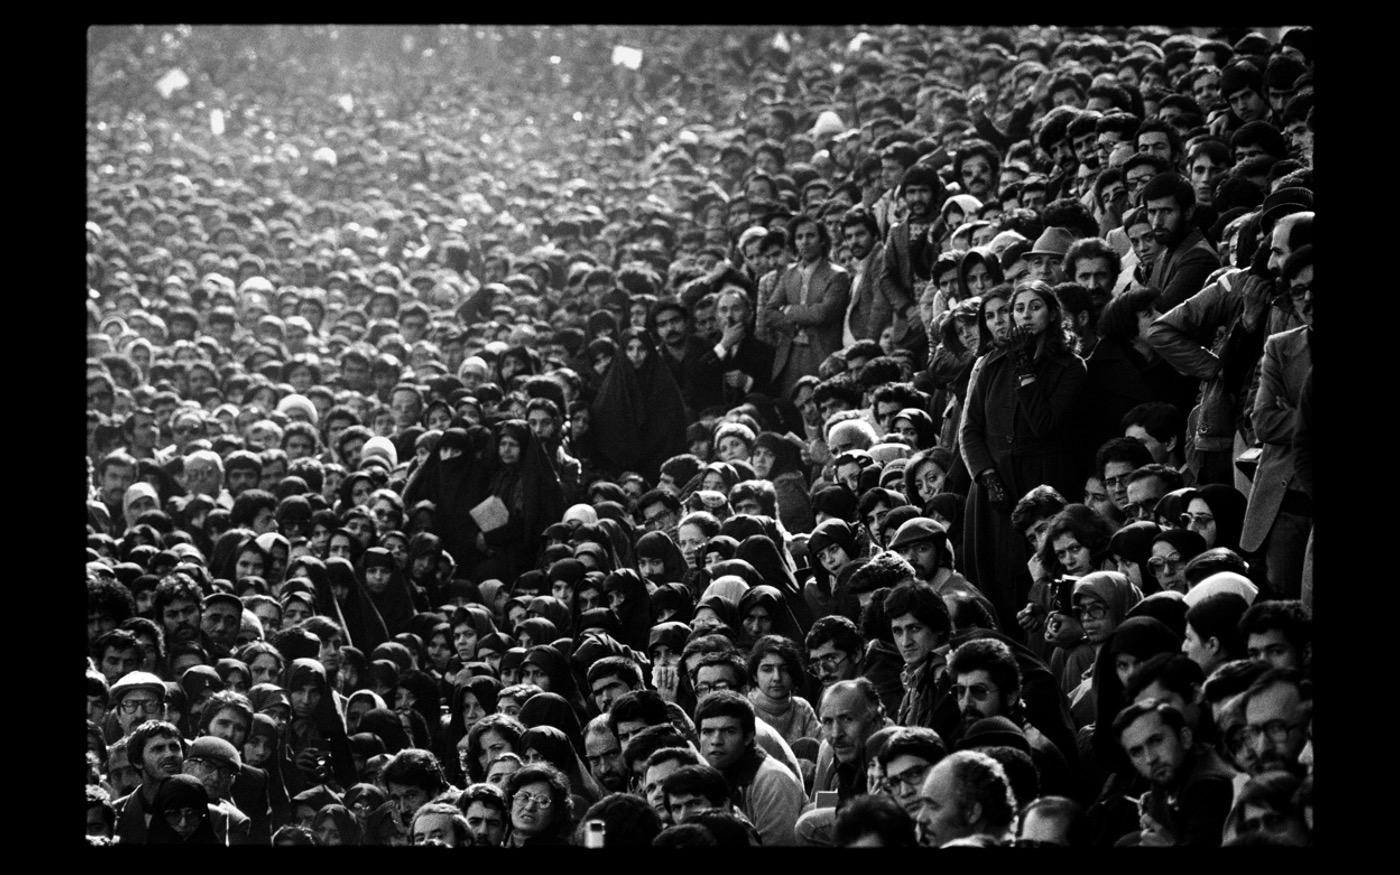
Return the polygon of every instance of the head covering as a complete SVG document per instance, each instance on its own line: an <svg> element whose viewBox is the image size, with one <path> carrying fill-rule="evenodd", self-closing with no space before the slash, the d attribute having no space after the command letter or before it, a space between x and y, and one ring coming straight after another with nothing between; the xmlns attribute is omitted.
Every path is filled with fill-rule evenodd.
<svg viewBox="0 0 1400 875"><path fill-rule="evenodd" d="M1240 596L1248 603L1252 605L1258 594L1258 587L1247 578L1234 572L1222 571L1207 577L1187 592L1183 598L1188 610L1204 599L1220 593L1232 593Z"/></svg>
<svg viewBox="0 0 1400 875"><path fill-rule="evenodd" d="M668 621L654 625L649 633L647 653L650 657L657 646L666 645L676 656L681 653L691 632L691 627L684 622Z"/></svg>
<svg viewBox="0 0 1400 875"><path fill-rule="evenodd" d="M713 580L702 594L701 599L702 604L711 597L717 596L737 606L751 587L742 578L736 575L721 575Z"/></svg>
<svg viewBox="0 0 1400 875"><path fill-rule="evenodd" d="M379 435L375 435L365 442L361 450L361 460L376 456L383 458L389 465L391 469L398 465L398 456L396 447L389 438Z"/></svg>
<svg viewBox="0 0 1400 875"><path fill-rule="evenodd" d="M565 732L552 725L544 724L531 725L525 718L525 712L531 704L546 694L536 694L527 701L521 711L521 722L531 727L521 736L519 747L523 756L533 750L568 777L570 790L590 802L595 801L602 795L599 786L581 760L581 740L575 745Z"/></svg>
<svg viewBox="0 0 1400 875"><path fill-rule="evenodd" d="M187 774L177 774L164 779L157 789L154 801L149 810L151 817L146 844L214 845L216 840L208 808L210 801L207 792L199 779ZM180 809L193 809L202 815L199 825L191 836L182 840L166 820L166 813Z"/></svg>
<svg viewBox="0 0 1400 875"><path fill-rule="evenodd" d="M664 569L662 579L653 582L658 584L684 581L687 570L682 552L669 535L663 532L654 531L645 533L637 541L633 551L638 560L645 558L662 560Z"/></svg>
<svg viewBox="0 0 1400 875"><path fill-rule="evenodd" d="M302 413L310 424L317 425L319 417L319 412L314 403L304 395L296 394L289 394L281 399L277 404L276 412L287 414L294 411Z"/></svg>
<svg viewBox="0 0 1400 875"><path fill-rule="evenodd" d="M530 697L521 708L519 719L527 727L548 727L560 732L576 752L582 752L583 745L578 716L572 707L563 696L553 692L541 692Z"/></svg>
<svg viewBox="0 0 1400 875"><path fill-rule="evenodd" d="M1186 615L1188 608L1181 593L1174 591L1161 591L1147 596L1128 612L1128 618L1149 617L1156 619L1166 626L1180 639L1185 637Z"/></svg>
<svg viewBox="0 0 1400 875"><path fill-rule="evenodd" d="M757 607L766 610L772 622L771 634L781 635L801 645L805 637L782 594L772 586L763 585L750 589L744 593L738 604L738 612L741 622Z"/></svg>
<svg viewBox="0 0 1400 875"><path fill-rule="evenodd" d="M376 708L367 712L362 716L357 728L357 733L372 733L382 741L386 752L393 754L413 745L397 714L393 711L386 708Z"/></svg>
<svg viewBox="0 0 1400 875"><path fill-rule="evenodd" d="M644 650L649 630L653 622L651 611L650 593L645 583L637 572L628 567L611 573L604 579L603 594L610 596L614 593L621 593L622 602L614 611L618 616L622 631L621 642L637 650Z"/></svg>
<svg viewBox="0 0 1400 875"><path fill-rule="evenodd" d="M1100 571L1087 574L1075 583L1071 597L1075 599L1086 593L1095 597L1104 603L1109 609L1110 615L1115 622L1121 623L1129 610L1142 600L1142 592L1127 577L1117 572Z"/></svg>
<svg viewBox="0 0 1400 875"><path fill-rule="evenodd" d="M652 616L660 616L663 611L672 611L671 620L680 623L686 623L691 619L693 612L693 595L688 587L682 583L667 583L658 587L651 597Z"/></svg>
<svg viewBox="0 0 1400 875"><path fill-rule="evenodd" d="M1207 484L1187 494L1182 513L1188 512L1191 500L1198 499L1206 504L1215 518L1216 540L1214 547L1225 547L1239 554L1239 542L1248 500L1240 491L1227 484Z"/></svg>
<svg viewBox="0 0 1400 875"><path fill-rule="evenodd" d="M732 558L748 563L757 573L760 582L775 587L790 601L801 596L801 587L796 579L792 557L785 548L781 549L771 536L756 533L743 539Z"/></svg>
<svg viewBox="0 0 1400 875"><path fill-rule="evenodd" d="M132 483L124 493L122 506L127 526L134 525L135 518L131 510L133 503L144 498L148 498L154 502L157 509L161 506L157 490L148 482L142 480Z"/></svg>
<svg viewBox="0 0 1400 875"><path fill-rule="evenodd" d="M1030 756L1031 746L1023 730L1011 720L1003 716L994 716L980 719L971 724L956 745L956 750L968 750L987 747L1002 746L1011 747Z"/></svg>
<svg viewBox="0 0 1400 875"><path fill-rule="evenodd" d="M712 552L718 553L722 559L730 559L735 557L739 542L733 537L726 535L716 535L708 540L697 557L697 567L703 568L705 564L705 557Z"/></svg>
<svg viewBox="0 0 1400 875"><path fill-rule="evenodd" d="M319 808L313 823L313 827L328 818L334 822L339 833L341 842L348 846L356 846L361 844L361 831L358 820L345 804L331 803Z"/></svg>
<svg viewBox="0 0 1400 875"><path fill-rule="evenodd" d="M591 408L594 445L606 468L617 471L634 470L650 481L655 481L660 466L666 459L685 452L684 433L676 425L688 421L680 389L668 366L662 361L647 331L631 327L620 334L617 352L604 376ZM624 352L633 341L641 342L647 356L640 367L634 367Z"/></svg>
<svg viewBox="0 0 1400 875"><path fill-rule="evenodd" d="M576 521L583 525L596 525L598 521L598 516L595 509L591 505L585 504L574 504L565 511L562 517L562 522L569 523Z"/></svg>
<svg viewBox="0 0 1400 875"><path fill-rule="evenodd" d="M1138 565L1143 581L1143 590L1147 592L1156 591L1159 587L1148 564L1151 554L1151 546L1154 540L1161 532L1161 528L1155 522L1140 520L1124 526L1113 535L1110 541L1110 552L1124 560Z"/></svg>
<svg viewBox="0 0 1400 875"><path fill-rule="evenodd" d="M186 754L186 758L203 758L217 761L235 773L241 768L241 758L238 750L230 743L223 739L208 735L204 735L197 738L192 741Z"/></svg>

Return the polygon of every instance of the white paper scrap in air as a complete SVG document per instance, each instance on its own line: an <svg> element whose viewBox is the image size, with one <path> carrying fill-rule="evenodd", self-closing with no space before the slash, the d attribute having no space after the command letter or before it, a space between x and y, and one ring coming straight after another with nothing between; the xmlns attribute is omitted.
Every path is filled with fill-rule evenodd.
<svg viewBox="0 0 1400 875"><path fill-rule="evenodd" d="M225 131L225 120L223 111L220 109L213 109L210 114L210 127L213 134L217 136L222 136Z"/></svg>
<svg viewBox="0 0 1400 875"><path fill-rule="evenodd" d="M612 61L613 65L621 65L635 71L639 68L642 61L643 54L641 50L620 45L616 45L613 50Z"/></svg>
<svg viewBox="0 0 1400 875"><path fill-rule="evenodd" d="M190 82L188 75L178 68L173 68L156 82L155 87L164 99L168 99L177 91L188 86Z"/></svg>

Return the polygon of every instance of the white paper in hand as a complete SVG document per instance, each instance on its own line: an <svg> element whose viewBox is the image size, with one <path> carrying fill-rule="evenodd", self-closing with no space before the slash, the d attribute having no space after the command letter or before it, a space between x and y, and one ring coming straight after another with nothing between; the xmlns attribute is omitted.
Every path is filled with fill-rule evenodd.
<svg viewBox="0 0 1400 875"><path fill-rule="evenodd" d="M490 496L468 512L483 532L490 532L504 527L509 521L509 511L498 496Z"/></svg>

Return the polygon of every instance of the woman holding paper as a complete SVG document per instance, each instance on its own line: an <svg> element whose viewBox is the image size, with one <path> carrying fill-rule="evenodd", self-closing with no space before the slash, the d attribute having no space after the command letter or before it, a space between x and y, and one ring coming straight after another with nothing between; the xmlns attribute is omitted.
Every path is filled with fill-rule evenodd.
<svg viewBox="0 0 1400 875"><path fill-rule="evenodd" d="M563 492L552 462L524 420L514 419L502 422L496 428L496 468L491 477L489 497L471 509L471 516L480 530L476 545L487 553L487 558L474 569L473 578L480 579L494 577L509 580L534 566L545 526L561 518L564 510Z"/></svg>

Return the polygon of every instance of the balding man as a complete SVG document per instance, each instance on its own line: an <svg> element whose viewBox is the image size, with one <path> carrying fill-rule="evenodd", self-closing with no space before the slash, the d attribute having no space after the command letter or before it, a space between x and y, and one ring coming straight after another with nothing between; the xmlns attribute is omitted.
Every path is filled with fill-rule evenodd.
<svg viewBox="0 0 1400 875"><path fill-rule="evenodd" d="M719 293L716 305L716 318L722 333L718 343L701 357L696 372L696 379L707 391L717 384L727 406L737 406L748 393L771 394L771 379L775 348L756 337L754 331L753 310L748 293L739 285L726 285Z"/></svg>
<svg viewBox="0 0 1400 875"><path fill-rule="evenodd" d="M942 759L929 771L920 790L920 804L916 820L920 842L924 847L941 847L951 842L976 836L986 836L997 842L1005 840L1010 832L1017 810L1017 803L1004 770L996 760L981 751L958 751Z"/></svg>
<svg viewBox="0 0 1400 875"><path fill-rule="evenodd" d="M819 709L823 738L819 749L815 774L809 796L810 802L795 829L798 844L805 845L831 846L835 814L835 807L816 807L818 794L829 791L837 792L838 805L867 792L866 768L869 757L866 752L866 742L875 732L892 723L886 717L877 690L867 678L858 677L833 683L824 690Z"/></svg>
<svg viewBox="0 0 1400 875"><path fill-rule="evenodd" d="M197 450L183 458L183 473L180 479L186 491L192 495L207 495L214 499L219 506L225 509L232 509L233 498L223 485L223 463L221 457L211 450Z"/></svg>

